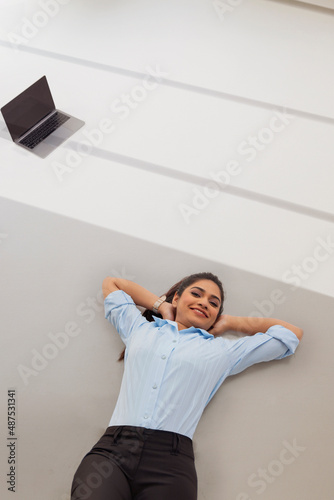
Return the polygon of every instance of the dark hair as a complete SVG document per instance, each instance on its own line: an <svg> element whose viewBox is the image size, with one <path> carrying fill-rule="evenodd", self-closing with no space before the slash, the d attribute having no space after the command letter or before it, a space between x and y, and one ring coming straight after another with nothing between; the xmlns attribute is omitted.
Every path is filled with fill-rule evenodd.
<svg viewBox="0 0 334 500"><path fill-rule="evenodd" d="M172 303L175 293L178 292L178 296L180 297L185 289L197 281L206 279L212 281L217 284L220 290L221 296L221 304L218 312L217 317L222 314L224 298L225 296L222 284L217 276L209 272L202 272L187 276L171 287L164 295L166 295L166 302ZM142 314L147 320L151 322L154 321L153 314L153 310L146 309ZM120 355L118 361L124 360L125 348ZM154 313L154 316L162 318L163 317L159 314Z"/></svg>

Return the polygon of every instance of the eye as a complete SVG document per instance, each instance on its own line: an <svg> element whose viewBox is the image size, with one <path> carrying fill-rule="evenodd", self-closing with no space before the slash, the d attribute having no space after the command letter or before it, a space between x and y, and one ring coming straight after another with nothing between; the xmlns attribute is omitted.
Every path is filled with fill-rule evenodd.
<svg viewBox="0 0 334 500"><path fill-rule="evenodd" d="M191 294L195 296L200 297L200 294L196 292L192 291L191 290ZM218 306L218 304L212 301L211 300L210 304L217 308Z"/></svg>

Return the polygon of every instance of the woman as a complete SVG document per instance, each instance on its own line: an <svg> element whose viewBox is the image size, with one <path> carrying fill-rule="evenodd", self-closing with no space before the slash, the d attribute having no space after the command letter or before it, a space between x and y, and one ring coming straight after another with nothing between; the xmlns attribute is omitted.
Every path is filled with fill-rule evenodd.
<svg viewBox="0 0 334 500"><path fill-rule="evenodd" d="M117 330L126 347L118 360L124 359L125 365L120 393L107 430L81 462L73 478L71 500L197 500L197 479L192 440L198 422L205 408L227 376L236 374L258 362L284 358L294 353L303 334L302 329L283 321L270 318L238 317L223 314L224 291L220 280L212 273L198 273L185 278L175 285L161 298L135 283L125 279L108 277L104 280L102 285L105 301L105 316ZM220 336L228 330L243 332L246 336L236 340L229 340ZM135 306L147 308L143 314Z"/></svg>

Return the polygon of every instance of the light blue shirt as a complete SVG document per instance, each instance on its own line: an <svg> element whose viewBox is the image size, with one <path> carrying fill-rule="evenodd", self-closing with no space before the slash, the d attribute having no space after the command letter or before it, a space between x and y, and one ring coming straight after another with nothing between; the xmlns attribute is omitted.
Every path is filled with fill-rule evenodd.
<svg viewBox="0 0 334 500"><path fill-rule="evenodd" d="M294 333L280 325L271 326L266 332L231 340L220 336L216 337L202 329L194 327L178 330L177 322L154 317L153 323L146 320L130 296L120 289L109 294L105 299L105 318L115 327L126 347L124 362L124 371L119 396L109 426L120 425L128 425L176 432L192 438L202 413L227 376L236 374L256 363L277 359L281 359L294 353L300 341Z"/></svg>

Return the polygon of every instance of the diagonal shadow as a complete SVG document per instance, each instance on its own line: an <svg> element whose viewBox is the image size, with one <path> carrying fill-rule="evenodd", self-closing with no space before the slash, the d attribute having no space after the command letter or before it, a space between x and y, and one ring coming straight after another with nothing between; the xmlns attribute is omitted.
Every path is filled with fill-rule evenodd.
<svg viewBox="0 0 334 500"><path fill-rule="evenodd" d="M301 110L296 108L279 105L276 103L266 102L261 100L233 94L187 83L185 83L163 77L159 79L159 84L165 86L199 94L226 100L264 109L273 110L283 110L288 113L296 116L324 123L334 124L334 117L326 116ZM89 60L69 55L57 53L34 47L19 45L15 45L8 41L0 40L0 46L29 53L48 58L83 66L132 78L142 79L147 76L147 73L131 70Z"/></svg>
<svg viewBox="0 0 334 500"><path fill-rule="evenodd" d="M90 154L96 157L107 161L134 167L134 168L175 179L184 182L198 185L202 187L206 185L211 189L213 188L209 186L213 183L212 179L184 172L178 171L169 167L112 152L99 148L93 147ZM216 185L216 189L227 194L243 198L256 202L272 206L281 209L295 212L305 216L311 217L328 222L334 223L334 214L288 201L263 194L250 191L246 189L214 181ZM67 148L77 151L81 143L69 140L66 144Z"/></svg>

